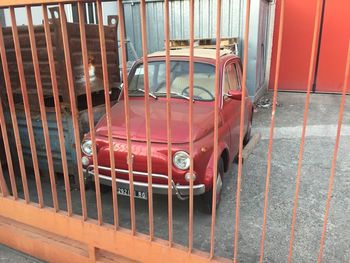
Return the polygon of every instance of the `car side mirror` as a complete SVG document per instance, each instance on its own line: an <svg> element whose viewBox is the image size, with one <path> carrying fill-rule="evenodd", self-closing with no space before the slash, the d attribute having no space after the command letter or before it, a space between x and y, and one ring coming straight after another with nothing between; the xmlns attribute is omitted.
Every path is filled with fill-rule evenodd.
<svg viewBox="0 0 350 263"><path fill-rule="evenodd" d="M226 93L227 97L228 97L235 100L242 100L242 91L240 90L229 90L227 94Z"/></svg>

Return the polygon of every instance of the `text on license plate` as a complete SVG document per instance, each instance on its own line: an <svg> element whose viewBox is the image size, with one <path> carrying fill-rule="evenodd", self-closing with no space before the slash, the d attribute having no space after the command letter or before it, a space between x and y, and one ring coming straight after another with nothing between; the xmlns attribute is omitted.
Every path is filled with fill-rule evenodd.
<svg viewBox="0 0 350 263"><path fill-rule="evenodd" d="M137 191L135 189L134 193L134 197L137 198L146 200L148 199L147 192ZM117 194L125 196L130 196L130 190L126 188L117 188Z"/></svg>

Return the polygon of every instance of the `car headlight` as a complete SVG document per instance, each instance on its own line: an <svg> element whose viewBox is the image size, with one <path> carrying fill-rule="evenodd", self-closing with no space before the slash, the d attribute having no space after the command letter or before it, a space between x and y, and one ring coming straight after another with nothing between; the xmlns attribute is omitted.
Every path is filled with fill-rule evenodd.
<svg viewBox="0 0 350 263"><path fill-rule="evenodd" d="M178 168L179 169L183 170L187 170L189 168L190 164L190 157L188 153L184 151L179 151L175 153L173 157L173 162L174 166Z"/></svg>
<svg viewBox="0 0 350 263"><path fill-rule="evenodd" d="M87 140L83 142L81 147L82 151L85 155L90 156L92 155L92 142L91 140Z"/></svg>

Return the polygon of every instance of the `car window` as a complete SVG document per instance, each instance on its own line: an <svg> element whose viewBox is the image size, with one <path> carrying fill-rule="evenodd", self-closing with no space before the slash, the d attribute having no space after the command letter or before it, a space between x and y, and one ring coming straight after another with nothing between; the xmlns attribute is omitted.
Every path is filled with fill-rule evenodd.
<svg viewBox="0 0 350 263"><path fill-rule="evenodd" d="M240 90L240 83L238 77L236 66L236 64L229 64L227 68L229 84L231 90Z"/></svg>
<svg viewBox="0 0 350 263"><path fill-rule="evenodd" d="M195 100L207 101L211 101L215 99L215 69L214 65L198 62L194 62L194 74L193 78L194 84L193 94ZM189 61L171 61L170 66L170 79L172 96L176 97L189 96L190 91L189 88ZM166 97L166 65L165 61L152 61L148 63L149 71L149 89L154 95L162 97L162 96ZM144 96L140 89L144 90L144 69L143 64L139 64L129 75L129 96Z"/></svg>

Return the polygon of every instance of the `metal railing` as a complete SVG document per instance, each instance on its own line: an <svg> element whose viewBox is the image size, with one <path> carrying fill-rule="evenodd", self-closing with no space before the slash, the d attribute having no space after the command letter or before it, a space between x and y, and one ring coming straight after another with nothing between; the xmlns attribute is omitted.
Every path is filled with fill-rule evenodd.
<svg viewBox="0 0 350 263"><path fill-rule="evenodd" d="M92 93L90 84L89 59L86 33L84 2L63 0L1 0L0 8L8 8L10 12L12 35L28 131L38 204L33 211L46 210L45 214L38 212L37 216L42 215L52 218L52 213L61 214L56 186L56 181L51 149L52 139L50 139L42 80L36 44L35 28L33 24L32 6L42 6L42 12L46 46L57 125L59 146L61 153L66 199L67 214L62 218L77 220L73 208L61 112L61 105L55 58L55 48L52 43L48 10L48 5L57 4L59 9L61 31L75 145L82 220L90 229L84 181L78 113L68 31L64 6L69 3L77 3L82 60L85 82L89 127L92 144L92 166L96 191L97 223L96 234L102 229L107 227L103 217L98 160L97 155ZM166 124L167 136L168 236L167 244L155 238L154 231L152 180L152 163L150 117L148 57L145 0L141 0L140 7L144 76L145 129L147 150L147 160L149 232L148 239L153 243L159 243L161 248L167 247L173 250L165 250L170 260L205 261L218 260L215 256L216 186L218 169L219 147L218 143L219 135L220 56L221 0L217 0L216 9L216 56L213 149L214 155L218 158L213 158L213 193L209 253L198 256L193 247L194 201L193 188L194 180L189 180L189 221L187 254L176 246L173 236L173 210L172 145L170 75L170 49L169 0L164 0L164 27L166 63ZM10 183L8 190L2 166L0 172L0 183L2 195L0 203L8 205L7 201L18 202L26 206L31 206L30 191L27 180L28 169L25 164L17 118L10 71L8 65L7 50L3 30L0 30L0 51L7 98L22 183L23 194L26 205L21 202L16 183L13 157L4 113L3 100L0 104L0 120ZM21 45L16 21L15 8L25 6L28 25L29 40L44 136L54 211L47 208L44 198L32 121L31 110L23 62ZM112 182L116 182L116 160L114 155L109 75L114 73L109 71L101 1L90 1L96 4L101 59L102 77L108 137L111 178ZM264 261L265 242L271 165L279 73L282 44L285 0L281 0L281 8L277 52L277 61L273 96L264 201L263 221L260 244L260 262ZM321 1L318 0L309 70L309 76L305 104L303 125L295 191L288 262L292 262L292 255L295 236L295 227L303 156L312 81L319 23L321 12ZM193 107L194 65L194 0L189 0L190 21L189 26L190 37L189 70L189 108L188 123L190 166L189 171L192 177L194 173L194 150L193 129L194 111ZM132 143L130 131L130 105L128 92L123 93L125 119L128 171L130 186L130 208L131 230L127 235L138 237L135 206ZM324 245L340 135L349 76L350 56L349 50L340 108L337 133L330 178L318 259L321 263ZM233 261L237 262L239 247L240 202L243 159L244 120L246 115L244 98L240 110L240 128L234 235L233 254ZM125 23L122 0L114 2L118 8L123 88L127 91L128 87ZM245 28L244 39L242 97L246 97L246 88L249 33L250 1L247 0L245 11ZM119 223L117 185L112 183L113 217L113 231L125 234ZM142 252L137 252L134 256L148 255L147 260L154 259L156 255L150 256L145 248L150 248L144 244ZM105 243L101 242L102 249L111 250L119 244L103 247ZM130 242L145 242L138 239L124 239ZM84 235L72 234L77 240ZM97 236L96 240L104 239L104 236ZM132 256L133 252L129 251L125 256ZM122 253L118 248L111 252ZM35 222L23 221L35 226ZM58 233L62 226L52 232ZM101 241L96 241L92 246L96 246ZM150 249L151 253L155 253L156 249Z"/></svg>

